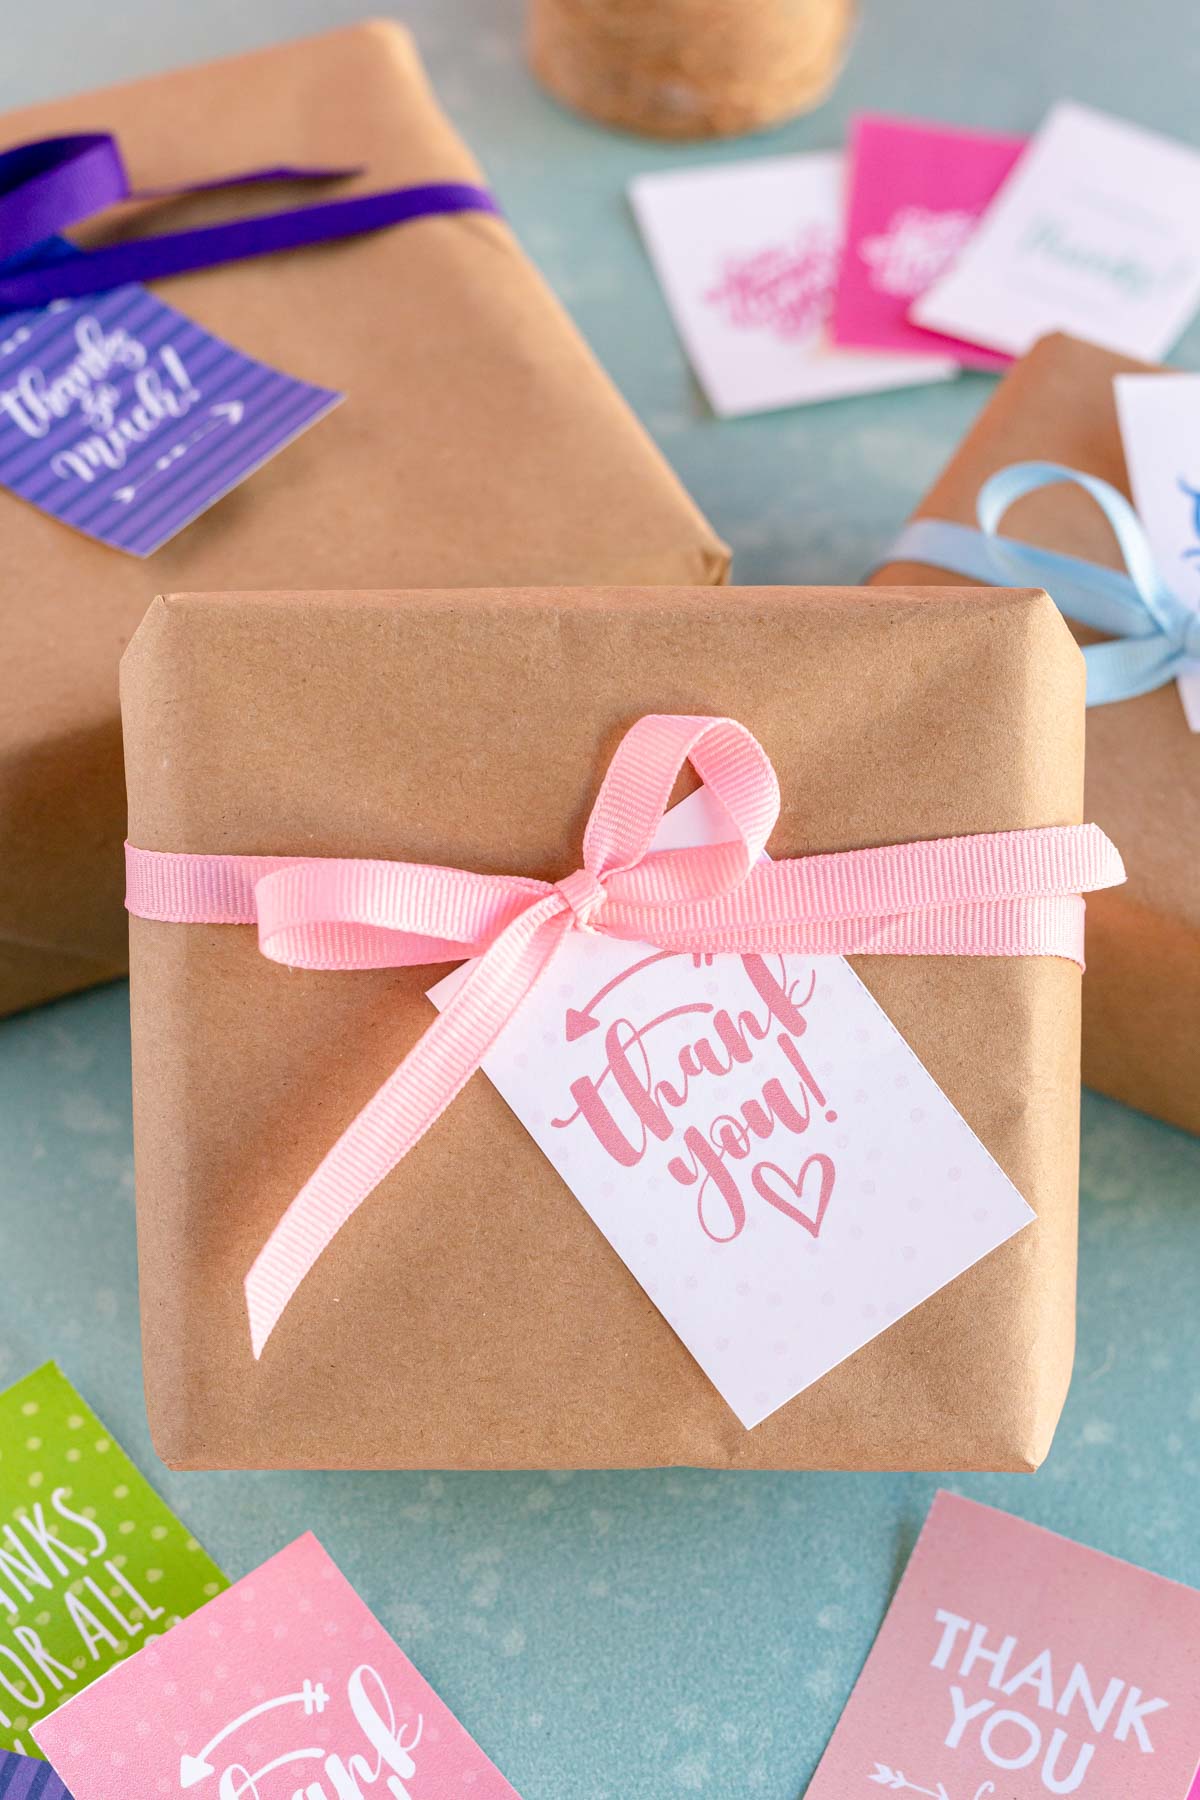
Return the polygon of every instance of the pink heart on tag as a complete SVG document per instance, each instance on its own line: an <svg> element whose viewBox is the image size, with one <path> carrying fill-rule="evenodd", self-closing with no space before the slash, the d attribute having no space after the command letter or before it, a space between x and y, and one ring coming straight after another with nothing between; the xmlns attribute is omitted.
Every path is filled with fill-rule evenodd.
<svg viewBox="0 0 1200 1800"><path fill-rule="evenodd" d="M767 1162L757 1165L753 1173L753 1185L759 1195L778 1210L801 1225L815 1238L819 1237L822 1224L834 1187L835 1169L831 1158L819 1153L807 1158L794 1179L775 1164ZM809 1174L815 1166L819 1172L819 1187L815 1215L803 1212L778 1189L797 1199L803 1197Z"/></svg>

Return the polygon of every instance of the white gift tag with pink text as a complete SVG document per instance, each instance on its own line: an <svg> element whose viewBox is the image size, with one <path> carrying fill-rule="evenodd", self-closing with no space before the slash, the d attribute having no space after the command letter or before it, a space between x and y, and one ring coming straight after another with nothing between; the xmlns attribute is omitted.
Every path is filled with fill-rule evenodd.
<svg viewBox="0 0 1200 1800"><path fill-rule="evenodd" d="M574 931L482 1065L485 1072L744 1425L757 1424L1032 1220L1028 1206L842 957L786 954L693 956ZM654 841L657 849L721 841L732 834L720 805L702 788L667 814ZM443 1008L464 977L459 969L430 991Z"/></svg>

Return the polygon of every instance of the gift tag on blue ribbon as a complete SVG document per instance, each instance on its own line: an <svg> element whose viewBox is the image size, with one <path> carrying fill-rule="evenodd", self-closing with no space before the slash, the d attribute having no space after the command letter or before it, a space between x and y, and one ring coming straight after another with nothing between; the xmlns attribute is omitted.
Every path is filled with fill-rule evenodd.
<svg viewBox="0 0 1200 1800"><path fill-rule="evenodd" d="M64 523L123 551L146 557L338 404L342 394L296 379L253 359L211 334L137 283L103 293L53 301L44 309L0 316L0 483Z"/></svg>

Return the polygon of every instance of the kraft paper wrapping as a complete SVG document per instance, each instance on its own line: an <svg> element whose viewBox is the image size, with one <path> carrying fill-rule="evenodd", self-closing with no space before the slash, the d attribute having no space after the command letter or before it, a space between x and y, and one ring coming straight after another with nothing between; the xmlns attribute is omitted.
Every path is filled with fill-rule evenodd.
<svg viewBox="0 0 1200 1800"><path fill-rule="evenodd" d="M292 972L261 957L254 929L130 921L140 1270L149 1408L157 1448L172 1466L600 1467L607 1466L1033 1468L1048 1450L1072 1363L1076 1234L1079 969L1056 959L857 958L855 968L1039 1216L1029 1227L757 1428L746 1432L482 1073L359 1211L301 1288L257 1366L250 1351L241 1283L256 1251L317 1162L434 1016L424 993L445 967L333 975ZM620 735L647 710L732 714L758 734L780 774L784 807L770 849L780 856L953 834L1079 822L1082 815L1083 661L1045 594L994 590L647 589L191 596L156 601L125 658L122 685L133 842L150 850L392 857L558 879L579 866L583 826Z"/></svg>
<svg viewBox="0 0 1200 1800"><path fill-rule="evenodd" d="M1082 1063L1085 1084L1174 1124L1200 1133L1200 737L1190 731L1173 683L1141 698L1092 708L1087 715L1087 817L1106 830L1125 858L1128 882L1089 899ZM1051 460L1102 478L1129 494L1113 388L1113 375L1148 367L1063 335L1045 338L1014 367L916 513L974 525L978 488L997 468L1026 459ZM1103 514L1082 492L1063 484L1018 501L1002 521L1004 534L1112 566L1120 566L1119 552ZM919 581L961 585L962 577L913 564L891 564L873 577L880 583Z"/></svg>
<svg viewBox="0 0 1200 1800"><path fill-rule="evenodd" d="M125 815L117 698L118 658L156 591L180 587L722 581L728 556L604 376L500 219L468 214L425 219L371 236L157 283L161 296L243 350L291 373L347 392L346 403L145 563L87 540L0 490L0 612L5 671L0 704L0 1014L120 974L127 963L120 854ZM373 24L7 116L0 127L0 144L91 128L116 132L136 185L186 183L225 172L284 163L363 167L338 193L439 180L481 180L477 167L436 106L407 33L388 23ZM315 198L289 186L135 207L129 230L165 230Z"/></svg>

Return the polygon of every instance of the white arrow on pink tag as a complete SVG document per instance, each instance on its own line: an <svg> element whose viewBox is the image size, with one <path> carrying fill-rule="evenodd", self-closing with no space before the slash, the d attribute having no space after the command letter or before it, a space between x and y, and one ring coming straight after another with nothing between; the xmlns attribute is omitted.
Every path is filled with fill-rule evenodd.
<svg viewBox="0 0 1200 1800"><path fill-rule="evenodd" d="M321 1683L305 1680L300 1691L279 1696L255 1705L224 1726L197 1754L183 1753L180 1762L179 1787L184 1790L194 1787L216 1772L211 1759L222 1744L246 1726L267 1713L283 1707L301 1706L306 1716L322 1713L328 1702L328 1695ZM292 1753L280 1761L284 1762L320 1757L321 1751L315 1748ZM270 1767L281 1766L281 1762L275 1762Z"/></svg>
<svg viewBox="0 0 1200 1800"><path fill-rule="evenodd" d="M842 957L667 954L651 946L572 932L483 1065L484 1071L742 1422L754 1426L1031 1221L1034 1214ZM719 804L702 788L665 816L654 842L658 849L724 841L733 834ZM440 1008L464 977L459 969L431 989Z"/></svg>

